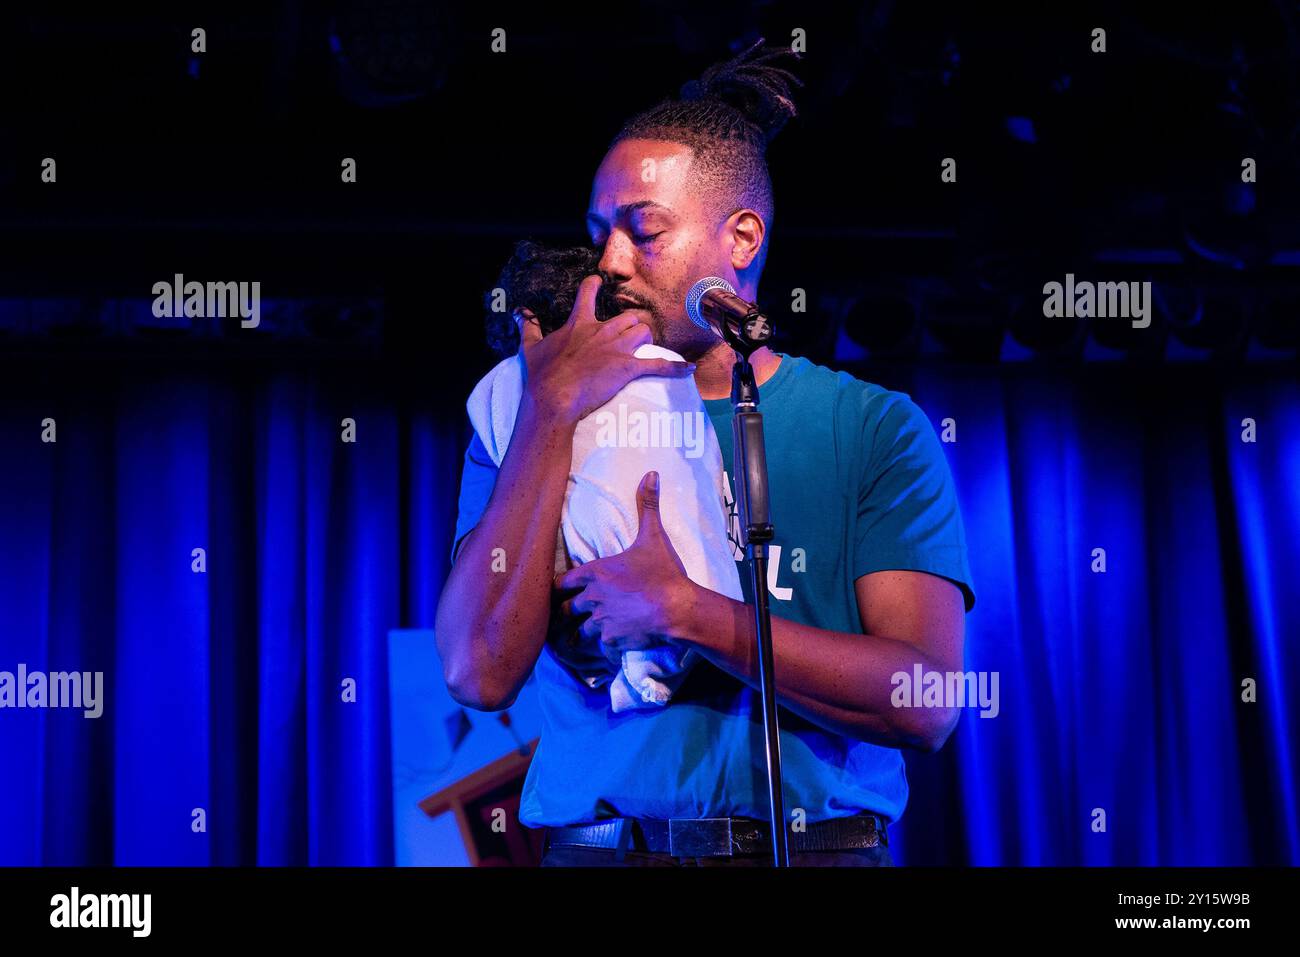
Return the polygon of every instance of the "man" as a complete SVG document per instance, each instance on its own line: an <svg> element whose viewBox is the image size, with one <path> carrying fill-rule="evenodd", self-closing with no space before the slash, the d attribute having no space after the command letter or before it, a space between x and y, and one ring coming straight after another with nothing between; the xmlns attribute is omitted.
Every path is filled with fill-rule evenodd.
<svg viewBox="0 0 1300 957"><path fill-rule="evenodd" d="M596 172L586 221L602 270L624 312L601 324L593 313L600 277L583 280L570 321L546 337L530 322L521 333L529 380L508 452L497 471L472 444L466 455L452 568L438 611L436 636L452 696L470 708L507 708L535 667L544 719L541 741L525 783L519 819L527 826L548 826L546 864L753 864L769 860L765 764L752 608L695 586L685 577L657 518L658 494L648 475L638 490L641 530L628 551L555 576L554 549L575 423L638 375L690 375L688 365L631 357L638 345L652 340L697 364L694 374L731 473L730 348L685 317L685 291L704 275L726 278L744 299L756 299L774 209L764 147L794 112L787 73L753 48L683 88L684 100L662 103L625 124ZM762 396L775 529L770 575L775 679L780 706L785 797L793 864L889 864L886 825L901 816L908 792L900 748L936 751L950 735L958 716L955 707L894 707L894 674L963 671L964 613L974 605L962 524L949 472L932 426L909 397L765 348L751 357ZM704 659L661 712L611 715L607 702L572 678L546 646L554 601L561 627L575 625L611 657L664 640L695 649ZM494 549L504 549L510 574L491 574Z"/></svg>

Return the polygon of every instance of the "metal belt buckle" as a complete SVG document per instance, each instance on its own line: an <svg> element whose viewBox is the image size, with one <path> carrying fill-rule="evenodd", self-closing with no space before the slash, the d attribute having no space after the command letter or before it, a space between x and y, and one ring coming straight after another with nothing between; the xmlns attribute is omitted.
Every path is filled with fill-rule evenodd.
<svg viewBox="0 0 1300 957"><path fill-rule="evenodd" d="M683 857L731 856L733 852L730 818L713 818L709 819L669 819L669 852L672 856Z"/></svg>

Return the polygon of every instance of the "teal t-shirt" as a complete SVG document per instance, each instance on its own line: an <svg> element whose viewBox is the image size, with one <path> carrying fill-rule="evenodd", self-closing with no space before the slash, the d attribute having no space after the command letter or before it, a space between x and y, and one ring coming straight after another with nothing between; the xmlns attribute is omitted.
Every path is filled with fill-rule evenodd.
<svg viewBox="0 0 1300 957"><path fill-rule="evenodd" d="M907 395L783 354L776 372L760 388L775 535L768 563L771 615L838 632L862 633L854 582L869 572L898 569L924 571L950 579L962 589L967 612L975 605L964 532L950 471L932 424ZM592 689L576 678L546 647L534 668L544 728L521 795L520 821L529 826L577 824L620 815L655 819L738 816L767 819L766 763L760 694L706 661L698 661L670 703L661 710L612 713L607 688ZM845 737L780 709L784 796L787 809L803 808L809 822L873 811L892 821L901 816L909 793L900 751ZM453 553L484 512L497 472L476 437L466 455ZM704 400L722 451L730 490L733 452L730 399ZM753 602L749 570L740 547L732 503L734 554L747 602Z"/></svg>

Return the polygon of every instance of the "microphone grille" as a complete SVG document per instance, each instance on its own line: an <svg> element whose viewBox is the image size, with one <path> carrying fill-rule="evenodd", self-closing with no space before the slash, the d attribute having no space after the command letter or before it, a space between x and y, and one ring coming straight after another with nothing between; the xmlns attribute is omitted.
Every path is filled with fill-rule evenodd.
<svg viewBox="0 0 1300 957"><path fill-rule="evenodd" d="M688 292L686 299L686 310L688 318L696 325L707 331L714 331L712 327L703 316L700 310L700 304L705 294L710 290L720 288L735 295L735 289L724 279L711 275L700 280L693 285Z"/></svg>

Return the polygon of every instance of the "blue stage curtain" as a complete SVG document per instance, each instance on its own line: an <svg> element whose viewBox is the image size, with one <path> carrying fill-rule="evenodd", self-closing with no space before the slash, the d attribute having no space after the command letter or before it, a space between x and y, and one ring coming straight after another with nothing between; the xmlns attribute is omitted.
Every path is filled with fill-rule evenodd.
<svg viewBox="0 0 1300 957"><path fill-rule="evenodd" d="M122 380L109 389L5 389L0 421L0 670L104 671L105 716L51 710L0 710L0 864L387 864L392 862L386 636L393 627L431 627L450 547L466 426L461 402L413 402L381 383L315 374L276 374L244 383L196 373ZM939 755L908 755L911 804L892 832L897 859L908 864L1300 864L1296 809L1300 686L1300 385L1271 375L1243 375L1221 387L1189 381L1135 404L1132 391L1041 370L926 370L882 381L913 395L940 432L951 417L958 441L945 444L963 507L979 604L967 619L967 668L999 673L1000 715L986 719L970 708ZM58 443L40 443L44 417L57 419ZM1258 442L1241 442L1242 418L1257 421ZM356 420L356 444L339 441L345 416ZM206 573L190 570L195 547L206 549ZM1256 680L1258 702L1242 702L1244 678ZM342 701L344 679L355 680L356 703ZM206 832L192 830L194 809L206 813ZM1093 571L1095 548L1105 549L1105 573Z"/></svg>
<svg viewBox="0 0 1300 957"><path fill-rule="evenodd" d="M936 756L907 755L913 798L895 833L902 862L998 865L1199 865L1300 864L1296 809L1297 753L1300 731L1300 387L1293 377L1248 370L1220 384L1207 369L1192 367L1180 373L1150 372L1159 388L1131 388L1134 373L1112 385L1094 368L1088 387L1063 376L1003 371L1002 377L926 371L909 388L936 425L952 416L958 440L945 446L960 494L978 602L967 622L967 669L999 672L1001 714L991 719L967 709L947 747ZM1257 682L1257 703L1242 702L1242 681ZM1257 442L1242 442L1243 418L1256 422ZM1092 571L1097 547L1105 550L1105 573Z"/></svg>
<svg viewBox="0 0 1300 957"><path fill-rule="evenodd" d="M325 386L326 377L281 376L250 386L199 377L142 380L75 397L6 395L0 419L0 670L104 671L106 688L103 718L52 710L0 710L0 864L228 865L389 864L393 860L386 633L405 622L430 628L451 541L464 428L456 418L406 409L361 387ZM57 444L41 444L41 423L47 415L57 420ZM356 420L356 444L340 441L344 417ZM206 550L206 573L191 571L194 548ZM355 703L343 701L344 679L355 681ZM206 833L193 830L195 808L206 814Z"/></svg>

